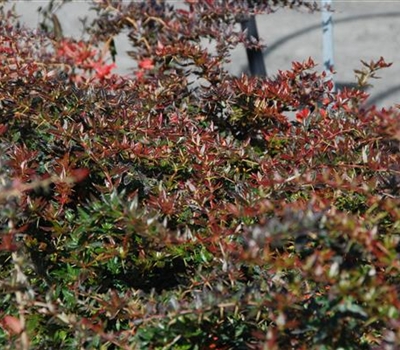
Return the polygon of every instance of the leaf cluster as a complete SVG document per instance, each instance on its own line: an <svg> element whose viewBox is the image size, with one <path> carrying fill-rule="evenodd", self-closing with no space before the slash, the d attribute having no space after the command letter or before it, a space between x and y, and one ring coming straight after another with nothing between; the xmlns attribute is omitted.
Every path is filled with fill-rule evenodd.
<svg viewBox="0 0 400 350"><path fill-rule="evenodd" d="M187 1L186 9L174 9L162 2L132 3L105 0L96 2L97 17L90 42L65 38L56 42L44 34L34 36L3 13L0 29L0 177L1 273L0 342L3 348L122 349L313 349L376 349L400 342L399 319L399 251L400 125L399 110L364 107L368 96L358 88L334 92L325 74L316 74L314 61L294 62L292 68L267 79L231 76L224 67L231 48L246 39L234 26L248 11L273 11L277 5L301 6L302 1L257 2L252 6L242 1ZM113 74L102 50L119 31L128 29L131 42L134 74L128 78ZM371 76L387 65L383 59L365 66ZM215 40L216 51L202 47L202 40Z"/></svg>

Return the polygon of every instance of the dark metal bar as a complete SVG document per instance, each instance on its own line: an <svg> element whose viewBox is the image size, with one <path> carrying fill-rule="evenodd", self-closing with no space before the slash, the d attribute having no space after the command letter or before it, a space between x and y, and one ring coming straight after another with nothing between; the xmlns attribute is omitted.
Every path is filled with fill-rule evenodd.
<svg viewBox="0 0 400 350"><path fill-rule="evenodd" d="M248 59L250 74L253 76L267 77L267 72L264 60L264 56L261 49L250 48L246 48L247 55ZM247 38L250 40L259 40L259 38L256 21L255 15L251 15L240 23L243 31L247 30Z"/></svg>

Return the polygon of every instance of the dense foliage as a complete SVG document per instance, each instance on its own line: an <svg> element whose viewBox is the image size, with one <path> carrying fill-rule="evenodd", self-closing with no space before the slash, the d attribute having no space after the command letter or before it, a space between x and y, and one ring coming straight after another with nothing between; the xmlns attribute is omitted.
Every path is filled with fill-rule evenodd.
<svg viewBox="0 0 400 350"><path fill-rule="evenodd" d="M56 37L52 31L33 33L17 25L12 13L3 13L0 24L0 181L1 264L0 345L4 349L395 349L400 342L399 288L400 212L400 117L398 109L365 108L368 95L359 88L335 92L326 73L316 73L314 61L294 62L291 71L281 71L271 78L234 77L224 68L231 48L241 43L251 45L235 24L251 10L246 1L186 1L186 8L176 9L157 1L145 3L101 0L94 5L98 13L88 42ZM114 64L107 61L115 34L127 32L132 43L133 73L130 78L112 74ZM312 6L300 1L268 1L250 4L253 12L273 11L278 6ZM382 60L364 64L364 68L357 72L360 86L387 64ZM210 40L213 51L203 44Z"/></svg>

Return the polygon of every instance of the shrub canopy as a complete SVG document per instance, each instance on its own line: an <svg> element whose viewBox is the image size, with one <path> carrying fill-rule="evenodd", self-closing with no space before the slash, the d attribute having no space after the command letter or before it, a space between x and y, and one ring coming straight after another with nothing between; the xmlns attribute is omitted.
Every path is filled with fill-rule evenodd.
<svg viewBox="0 0 400 350"><path fill-rule="evenodd" d="M292 68L269 78L234 77L224 68L232 48L239 44L252 45L235 25L248 12L274 11L278 6L309 6L299 1L240 2L187 1L185 9L175 9L170 5L102 0L93 5L99 14L91 29L90 41L81 41L28 30L17 25L11 13L0 16L0 173L1 271L0 342L2 348L41 349L289 349L381 349L400 342L399 313L399 258L400 121L398 108L382 109L366 106L368 95L360 89L344 89L335 93L326 73L316 73L314 61L294 62ZM132 43L133 75L124 77L112 73L114 64L106 60L116 34L127 32ZM383 59L368 63L358 73L360 86L387 64ZM204 46L205 39L214 43L215 51Z"/></svg>

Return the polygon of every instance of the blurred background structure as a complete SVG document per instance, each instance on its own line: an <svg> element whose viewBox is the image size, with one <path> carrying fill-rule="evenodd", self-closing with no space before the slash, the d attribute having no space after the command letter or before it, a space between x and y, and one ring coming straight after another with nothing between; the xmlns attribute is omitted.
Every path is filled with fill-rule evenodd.
<svg viewBox="0 0 400 350"><path fill-rule="evenodd" d="M400 1L350 1L331 0L333 11L334 68L336 72L334 77L337 87L350 86L355 83L354 69L361 68L360 60L368 61L377 60L382 56L388 62L394 62L391 67L381 71L378 75L382 78L370 81L374 86L367 91L371 95L369 103L382 107L388 107L400 101ZM320 70L324 69L323 43L321 22L322 18L321 13L286 9L282 9L275 13L256 17L259 37L265 42L266 48L263 53L268 75L273 76L280 70L289 69L292 61L302 61L311 57L318 63ZM78 37L82 36L82 25L79 19L89 15L90 1L73 1L62 6L56 13L61 23L64 35ZM38 8L45 7L49 0L39 1L12 1L10 5L14 5L22 20L26 25L33 28L37 26L40 20ZM129 43L126 38L121 37L116 40L118 71L123 74L128 74L133 65L133 61L128 56L125 51L129 50ZM237 75L248 71L247 53L243 47L239 47L232 52L232 62L228 67L232 73ZM177 6L182 6L182 1L167 1Z"/></svg>

